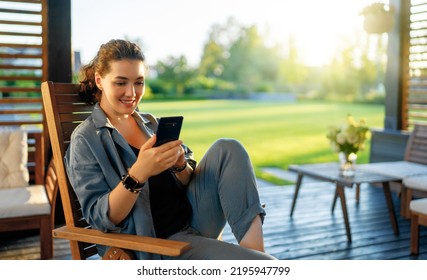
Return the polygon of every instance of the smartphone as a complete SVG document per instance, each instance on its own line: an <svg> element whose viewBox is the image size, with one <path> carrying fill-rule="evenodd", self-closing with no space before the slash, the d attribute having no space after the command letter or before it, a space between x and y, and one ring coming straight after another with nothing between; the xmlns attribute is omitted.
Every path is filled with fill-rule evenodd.
<svg viewBox="0 0 427 280"><path fill-rule="evenodd" d="M156 134L157 138L156 142L154 146L159 146L163 144L174 140L178 140L179 138L180 133L183 121L183 116L172 116L168 117L161 117L159 120L157 129Z"/></svg>

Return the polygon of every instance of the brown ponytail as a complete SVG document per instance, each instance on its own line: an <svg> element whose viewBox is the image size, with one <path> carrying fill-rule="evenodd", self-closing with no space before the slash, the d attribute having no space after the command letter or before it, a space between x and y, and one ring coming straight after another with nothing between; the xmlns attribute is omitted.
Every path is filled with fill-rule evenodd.
<svg viewBox="0 0 427 280"><path fill-rule="evenodd" d="M145 57L140 47L134 43L127 41L128 40L113 39L106 43L102 44L96 56L86 65L81 68L80 73L80 96L85 103L94 104L101 100L102 93L96 85L95 78L95 73L98 72L103 77L110 72L110 62L126 59L135 59L143 62L145 61Z"/></svg>

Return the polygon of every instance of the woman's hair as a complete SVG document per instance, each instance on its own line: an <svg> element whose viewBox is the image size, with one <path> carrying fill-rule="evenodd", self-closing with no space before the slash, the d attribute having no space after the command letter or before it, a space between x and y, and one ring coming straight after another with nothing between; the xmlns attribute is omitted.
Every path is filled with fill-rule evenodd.
<svg viewBox="0 0 427 280"><path fill-rule="evenodd" d="M100 101L101 97L101 90L96 86L95 77L95 73L98 72L103 77L110 72L111 62L126 59L135 59L144 62L145 57L140 47L134 43L127 41L128 40L113 39L106 43L101 45L96 56L86 65L81 68L79 80L80 80L80 96L82 100L89 104L94 104Z"/></svg>

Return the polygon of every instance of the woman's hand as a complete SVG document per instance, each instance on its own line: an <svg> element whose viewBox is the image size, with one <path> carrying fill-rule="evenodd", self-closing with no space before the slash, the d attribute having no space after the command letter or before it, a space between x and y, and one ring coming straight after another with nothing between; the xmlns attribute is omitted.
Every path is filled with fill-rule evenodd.
<svg viewBox="0 0 427 280"><path fill-rule="evenodd" d="M183 147L181 145L180 148L178 152L179 157L178 158L174 165L171 167L175 168L179 168L183 166L183 165L187 163L186 159L185 158L185 152Z"/></svg>
<svg viewBox="0 0 427 280"><path fill-rule="evenodd" d="M156 140L156 136L153 136L144 143L141 147L137 160L127 172L139 181L138 182L142 183L147 181L149 177L156 175L174 166L183 166L185 159L184 150L182 147L182 141L178 140L169 142L157 147L153 147ZM109 200L109 217L112 222L117 225L119 223L129 214L138 196L130 192L124 188L116 188L110 193ZM177 179L184 185L187 185L191 177L193 170L188 163L186 167L183 171L175 174Z"/></svg>
<svg viewBox="0 0 427 280"><path fill-rule="evenodd" d="M141 146L139 154L137 159L133 166L129 169L129 173L136 178L140 182L145 182L150 177L156 175L173 166L181 164L181 167L185 161L184 152L182 145L182 140L177 140L169 142L157 147L153 147L156 141L156 136L154 135L149 139Z"/></svg>

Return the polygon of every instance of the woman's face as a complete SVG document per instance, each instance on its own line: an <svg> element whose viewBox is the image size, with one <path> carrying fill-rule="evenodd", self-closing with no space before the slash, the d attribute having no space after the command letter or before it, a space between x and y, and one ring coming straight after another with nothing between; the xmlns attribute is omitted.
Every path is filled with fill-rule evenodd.
<svg viewBox="0 0 427 280"><path fill-rule="evenodd" d="M102 95L100 103L101 107L109 117L121 117L132 114L137 107L145 91L145 67L143 62L139 60L127 59L110 62L110 67L111 71L102 78L99 73L95 73L95 80L98 88L102 90Z"/></svg>

